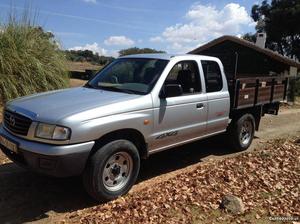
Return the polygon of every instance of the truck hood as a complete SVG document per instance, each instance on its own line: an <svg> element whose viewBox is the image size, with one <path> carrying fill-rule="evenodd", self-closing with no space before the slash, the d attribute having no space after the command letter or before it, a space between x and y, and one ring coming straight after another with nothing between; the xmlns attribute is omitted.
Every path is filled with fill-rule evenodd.
<svg viewBox="0 0 300 224"><path fill-rule="evenodd" d="M19 98L15 100L9 102L6 107L10 110L15 111L28 116L35 120L46 122L56 122L66 117L86 111L105 106L110 104L114 104L142 97L143 96L109 91L88 88L82 87L77 88L73 88L42 93L32 95L24 97ZM101 117L101 114L96 115Z"/></svg>

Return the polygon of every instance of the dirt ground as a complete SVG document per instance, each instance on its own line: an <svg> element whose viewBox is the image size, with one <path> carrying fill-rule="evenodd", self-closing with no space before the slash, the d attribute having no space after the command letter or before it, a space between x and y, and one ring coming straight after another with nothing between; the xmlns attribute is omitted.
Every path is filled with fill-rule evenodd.
<svg viewBox="0 0 300 224"><path fill-rule="evenodd" d="M77 87L82 86L88 81L77 79L70 79L70 86L73 87Z"/></svg>
<svg viewBox="0 0 300 224"><path fill-rule="evenodd" d="M87 70L97 70L95 71L102 69L100 68L104 66L96 65L92 64L88 62L76 62L68 61L67 63L67 67L69 71L74 71L85 72Z"/></svg>
<svg viewBox="0 0 300 224"><path fill-rule="evenodd" d="M68 213L90 207L95 206L95 204L84 191L80 178L73 178L61 179L45 177L26 171L7 160L0 152L0 223L22 223L26 222L39 223L50 223L62 220ZM170 150L151 156L148 160L143 162L138 182L129 193L134 194L146 186L150 188L156 184L166 180L179 174L191 170L201 163L222 158L235 156L240 153L234 153L223 146L218 137L214 137L203 141L200 141ZM268 140L278 138L287 138L296 136L300 136L300 108L282 108L279 116L267 116L262 119L260 130L256 135L253 143L249 150L263 146Z"/></svg>
<svg viewBox="0 0 300 224"><path fill-rule="evenodd" d="M277 139L269 141L259 148L230 157L215 159L193 165L193 169L185 169L174 177L158 182L154 186L146 186L139 191L135 191L116 200L67 214L64 220L67 223L80 223L84 224L91 223L111 224L136 223L195 224L210 224L214 223L227 224L232 223L255 224L264 224L269 223L277 217L288 217L294 221L300 221L300 180L299 176L300 170L300 138L296 137L292 139ZM242 202L240 214L229 212L231 208L224 209L227 203L221 205L222 197L232 195L239 197ZM282 224L286 223L278 220L274 223ZM299 222L291 222L295 224Z"/></svg>

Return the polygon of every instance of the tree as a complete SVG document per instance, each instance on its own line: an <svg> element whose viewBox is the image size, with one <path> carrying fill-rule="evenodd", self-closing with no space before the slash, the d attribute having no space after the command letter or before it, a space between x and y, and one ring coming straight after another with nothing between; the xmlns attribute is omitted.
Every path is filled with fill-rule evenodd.
<svg viewBox="0 0 300 224"><path fill-rule="evenodd" d="M97 64L104 65L110 62L115 59L113 57L101 56L97 53L95 53L89 50L67 50L66 49L65 54L68 60L78 62L89 62Z"/></svg>
<svg viewBox="0 0 300 224"><path fill-rule="evenodd" d="M300 0L272 0L271 4L266 0L265 0L259 5L255 4L252 8L251 15L253 19L257 22L256 28L257 32L267 32L267 38L266 47L276 51L283 55L291 57L295 56L300 60L300 28L299 24L300 18Z"/></svg>
<svg viewBox="0 0 300 224"><path fill-rule="evenodd" d="M166 53L163 51L147 48L140 48L134 47L132 48L124 49L119 51L119 55L122 56L135 54L150 53Z"/></svg>
<svg viewBox="0 0 300 224"><path fill-rule="evenodd" d="M255 43L256 41L256 35L251 33L247 33L243 35L242 38L243 39L248 41L251 42Z"/></svg>

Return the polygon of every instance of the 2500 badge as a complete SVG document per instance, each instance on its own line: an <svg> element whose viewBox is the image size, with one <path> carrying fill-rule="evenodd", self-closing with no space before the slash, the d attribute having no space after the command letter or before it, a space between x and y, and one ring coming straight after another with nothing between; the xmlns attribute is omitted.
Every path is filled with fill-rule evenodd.
<svg viewBox="0 0 300 224"><path fill-rule="evenodd" d="M174 131L166 133L160 135L155 138L156 139L162 139L167 137L176 136L178 133L178 131Z"/></svg>

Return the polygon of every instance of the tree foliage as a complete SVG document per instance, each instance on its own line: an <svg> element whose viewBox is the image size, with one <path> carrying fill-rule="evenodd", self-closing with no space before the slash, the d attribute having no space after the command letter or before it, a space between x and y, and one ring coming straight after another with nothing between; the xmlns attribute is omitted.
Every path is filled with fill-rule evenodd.
<svg viewBox="0 0 300 224"><path fill-rule="evenodd" d="M95 53L89 50L67 50L66 49L65 54L68 60L78 62L90 62L96 64L104 65L110 62L115 59L113 57L101 56L97 53Z"/></svg>
<svg viewBox="0 0 300 224"><path fill-rule="evenodd" d="M295 56L300 60L300 27L299 23L300 19L300 0L272 0L270 4L267 0L265 0L259 5L255 4L252 8L251 15L253 19L257 22L256 28L257 32L267 32L267 40L266 47L276 51L283 55L291 57Z"/></svg>
<svg viewBox="0 0 300 224"><path fill-rule="evenodd" d="M242 38L243 39L248 41L251 42L255 43L256 41L256 35L251 33L247 33L243 35Z"/></svg>
<svg viewBox="0 0 300 224"><path fill-rule="evenodd" d="M149 48L140 48L135 47L131 48L125 49L119 51L119 55L122 56L135 54L150 53L166 53L163 51L157 50Z"/></svg>
<svg viewBox="0 0 300 224"><path fill-rule="evenodd" d="M114 60L114 58L100 55L89 50L66 50L64 52L68 60L78 62L90 62L96 64L104 65ZM166 53L163 51L159 51L154 49L146 48L142 48L133 47L135 48L131 48L120 50L119 52L120 56L145 53Z"/></svg>

